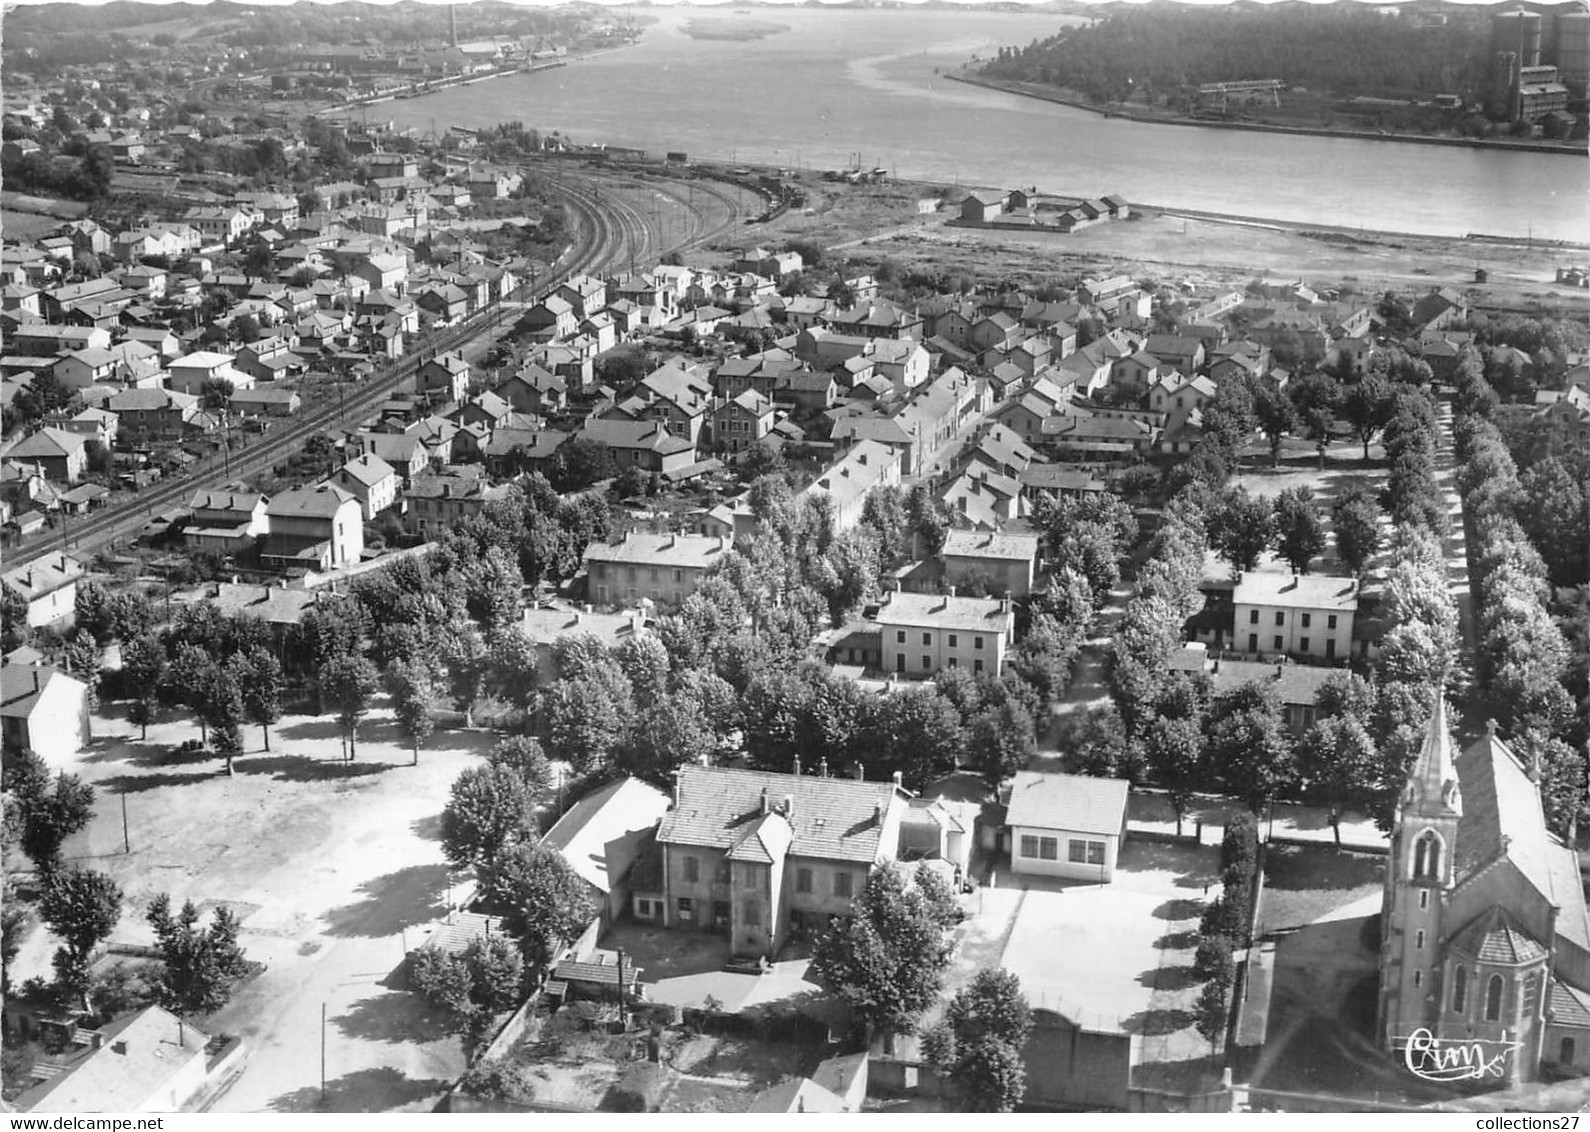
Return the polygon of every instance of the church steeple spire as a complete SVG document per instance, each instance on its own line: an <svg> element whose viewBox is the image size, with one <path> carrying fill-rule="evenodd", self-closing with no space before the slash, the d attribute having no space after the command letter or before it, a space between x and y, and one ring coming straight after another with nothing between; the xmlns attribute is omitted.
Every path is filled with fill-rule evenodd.
<svg viewBox="0 0 1590 1132"><path fill-rule="evenodd" d="M1404 810L1425 817L1462 816L1462 805L1458 778L1452 751L1452 741L1448 730L1444 697L1438 693L1426 735L1409 777L1402 801Z"/></svg>

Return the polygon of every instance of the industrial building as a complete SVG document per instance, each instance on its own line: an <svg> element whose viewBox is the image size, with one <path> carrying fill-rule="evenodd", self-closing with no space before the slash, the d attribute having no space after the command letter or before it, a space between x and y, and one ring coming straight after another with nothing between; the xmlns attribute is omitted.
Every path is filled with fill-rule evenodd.
<svg viewBox="0 0 1590 1132"><path fill-rule="evenodd" d="M1521 8L1496 14L1492 19L1490 44L1492 64L1488 111L1491 117L1504 121L1526 121L1535 125L1554 113L1566 113L1570 102L1583 102L1590 84L1590 12L1581 7L1550 15Z"/></svg>

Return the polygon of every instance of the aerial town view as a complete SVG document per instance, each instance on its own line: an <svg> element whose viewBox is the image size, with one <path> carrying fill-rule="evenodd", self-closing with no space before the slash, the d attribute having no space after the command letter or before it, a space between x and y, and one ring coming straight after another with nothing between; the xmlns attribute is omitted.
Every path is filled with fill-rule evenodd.
<svg viewBox="0 0 1590 1132"><path fill-rule="evenodd" d="M26 1114L592 1113L1570 1113L1590 1110L1590 7L1582 1L841 3L144 3L6 3L0 40L0 718L3 722L3 1112Z"/></svg>

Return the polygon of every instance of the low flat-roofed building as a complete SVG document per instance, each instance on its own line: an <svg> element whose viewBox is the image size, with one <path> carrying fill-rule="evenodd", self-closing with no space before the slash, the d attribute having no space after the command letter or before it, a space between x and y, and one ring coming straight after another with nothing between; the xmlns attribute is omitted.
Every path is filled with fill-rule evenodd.
<svg viewBox="0 0 1590 1132"><path fill-rule="evenodd" d="M1007 805L1006 823L1011 837L1011 869L1015 872L1106 882L1111 881L1119 850L1125 838L1129 784L1123 779L1021 771L1014 777Z"/></svg>

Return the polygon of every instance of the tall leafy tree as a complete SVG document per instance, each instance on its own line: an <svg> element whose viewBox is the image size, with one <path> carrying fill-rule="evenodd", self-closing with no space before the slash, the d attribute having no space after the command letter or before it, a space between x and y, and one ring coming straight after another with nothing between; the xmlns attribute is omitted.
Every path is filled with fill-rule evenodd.
<svg viewBox="0 0 1590 1132"><path fill-rule="evenodd" d="M1260 558L1273 544L1275 536L1275 514L1267 500L1252 495L1245 488L1234 487L1227 490L1211 518L1210 539L1221 556L1238 572L1255 569Z"/></svg>
<svg viewBox="0 0 1590 1132"><path fill-rule="evenodd" d="M1275 521L1279 554L1297 573L1307 573L1310 562L1322 551L1326 543L1325 527L1311 489L1306 486L1300 486L1282 491L1275 499Z"/></svg>
<svg viewBox="0 0 1590 1132"><path fill-rule="evenodd" d="M1252 811L1258 814L1292 782L1295 773L1292 746L1281 720L1279 699L1272 687L1251 683L1215 699L1206 724L1209 756L1226 790L1242 798Z"/></svg>
<svg viewBox="0 0 1590 1132"><path fill-rule="evenodd" d="M1380 511L1371 494L1366 490L1360 488L1348 491L1337 501L1332 512L1338 555L1353 573L1360 576L1380 545Z"/></svg>
<svg viewBox="0 0 1590 1132"><path fill-rule="evenodd" d="M173 916L169 896L163 893L150 902L146 917L154 931L165 964L160 986L163 1004L181 1014L200 1015L214 1012L224 1006L247 973L248 962L238 942L239 923L234 913L224 906L216 910L208 927L199 926L199 911L190 900Z"/></svg>
<svg viewBox="0 0 1590 1132"><path fill-rule="evenodd" d="M318 674L318 682L324 696L329 700L337 714L346 744L346 758L350 761L356 757L357 724L369 709L371 700L380 685L379 672L370 660L358 653L343 653L330 659Z"/></svg>
<svg viewBox="0 0 1590 1132"><path fill-rule="evenodd" d="M162 693L167 702L188 708L193 711L200 724L202 741L208 743L208 732L211 716L208 710L218 668L215 654L201 645L180 642L166 671Z"/></svg>
<svg viewBox="0 0 1590 1132"><path fill-rule="evenodd" d="M40 914L51 930L62 942L53 959L53 966L61 987L79 998L85 1011L92 1012L90 997L92 978L90 967L94 951L113 931L120 917L122 892L112 879L104 874L87 870L53 870L45 881L40 903Z"/></svg>
<svg viewBox="0 0 1590 1132"><path fill-rule="evenodd" d="M846 999L855 1023L870 1033L912 1033L920 1016L937 999L951 952L951 943L922 895L907 886L898 866L890 864L874 871L852 905L852 915L837 920L820 941L812 960L811 972L825 989Z"/></svg>
<svg viewBox="0 0 1590 1132"><path fill-rule="evenodd" d="M954 1056L948 1068L952 1079L973 1112L1012 1112L1025 1092L1025 1066L1023 1050L1032 1026L1031 1010L1015 975L1005 970L981 970L955 995L946 1008L945 1020L953 1037Z"/></svg>
<svg viewBox="0 0 1590 1132"><path fill-rule="evenodd" d="M127 642L122 651L122 669L124 685L134 697L129 717L141 727L141 739L147 739L147 725L154 720L159 694L167 664L167 656L164 646L157 637L147 633Z"/></svg>
<svg viewBox="0 0 1590 1132"><path fill-rule="evenodd" d="M533 842L520 841L494 860L484 874L483 892L489 905L503 914L505 928L518 939L527 965L537 972L544 970L562 945L577 937L600 911L591 886L574 872L562 853Z"/></svg>
<svg viewBox="0 0 1590 1132"><path fill-rule="evenodd" d="M244 710L249 721L261 727L264 749L270 751L270 728L281 719L283 712L281 697L283 679L281 665L268 649L255 647L246 652L234 655L234 676L241 688Z"/></svg>
<svg viewBox="0 0 1590 1132"><path fill-rule="evenodd" d="M1195 718L1168 718L1160 715L1149 723L1143 742L1144 757L1148 768L1154 778L1166 791L1176 813L1178 837L1180 835L1184 816L1205 776L1204 741L1199 720Z"/></svg>
<svg viewBox="0 0 1590 1132"><path fill-rule="evenodd" d="M1337 846L1341 845L1340 820L1344 808L1368 808L1376 773L1378 757L1375 742L1362 722L1349 714L1319 719L1304 736L1298 747L1298 770L1308 793L1326 804Z"/></svg>
<svg viewBox="0 0 1590 1132"><path fill-rule="evenodd" d="M434 713L439 697L435 676L429 665L418 659L408 660L394 660L388 667L385 677L395 716L404 734L410 742L414 765L418 765L420 747L435 730Z"/></svg>
<svg viewBox="0 0 1590 1132"><path fill-rule="evenodd" d="M58 866L61 848L67 838L86 827L93 815L94 788L62 770L52 777L42 758L32 752L24 752L8 761L6 777L21 825L19 843L41 873L52 873Z"/></svg>
<svg viewBox="0 0 1590 1132"><path fill-rule="evenodd" d="M1032 715L1018 703L1011 701L999 706L984 709L973 718L967 729L966 747L969 760L991 785L995 786L1024 767L1036 752L1036 734Z"/></svg>
<svg viewBox="0 0 1590 1132"><path fill-rule="evenodd" d="M1370 443L1389 421L1393 410L1393 388L1385 378L1375 373L1370 373L1348 388L1342 400L1340 411L1341 417L1350 424L1363 447L1363 459L1368 460Z"/></svg>
<svg viewBox="0 0 1590 1132"><path fill-rule="evenodd" d="M454 868L485 867L516 844L534 836L536 795L518 769L498 762L492 762L483 767L464 771L452 785L450 798L441 815L441 838L443 853Z"/></svg>

